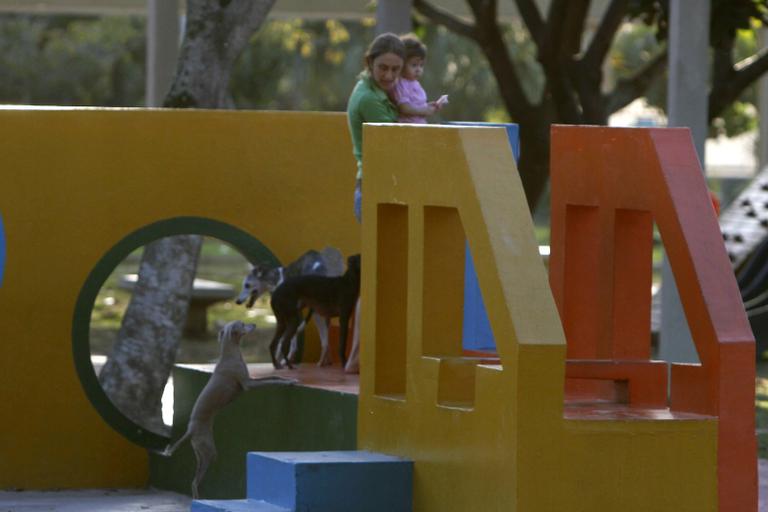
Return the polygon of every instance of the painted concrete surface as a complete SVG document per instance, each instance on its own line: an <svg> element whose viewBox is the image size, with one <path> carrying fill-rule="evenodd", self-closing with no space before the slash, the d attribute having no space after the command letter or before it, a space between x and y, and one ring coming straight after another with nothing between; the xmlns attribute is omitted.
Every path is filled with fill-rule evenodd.
<svg viewBox="0 0 768 512"><path fill-rule="evenodd" d="M4 162L16 162L16 173L4 173L0 193L4 239L8 243L0 299L0 339L0 380L14 385L0 385L1 440L0 488L135 488L147 484L149 473L148 452L121 435L139 437L138 431L105 400L89 359L87 325L93 303L87 300L109 264L141 241L135 235L160 238L154 228L184 228L186 233L206 234L207 227L223 228L221 238L255 259L259 247L267 247L279 261L291 261L310 247L334 246L346 254L359 253L360 227L350 213L354 165L345 113L286 113L123 109L0 109L0 145ZM28 290L40 287L31 283L43 268L58 275L56 306L26 308L40 313L30 322L19 308ZM40 264L39 240L56 256L56 264ZM33 366L56 386L29 377ZM288 227L302 225L301 236L296 236ZM254 190L266 191L253 203ZM249 215L243 215L243 204L249 204ZM215 140L218 156L209 150ZM164 444L166 440L153 438L152 443ZM39 145L45 139L56 147ZM141 198L142 208L136 208L136 198ZM258 138L262 128L268 137ZM263 139L263 148L254 142Z"/></svg>
<svg viewBox="0 0 768 512"><path fill-rule="evenodd" d="M190 497L175 493L152 490L111 490L55 491L42 492L38 491L0 491L0 512L170 512L186 512L190 510ZM759 459L759 512L768 512L768 459Z"/></svg>
<svg viewBox="0 0 768 512"><path fill-rule="evenodd" d="M118 490L114 489L94 489L90 490L42 491L6 491L0 492L0 512L163 512L189 512L191 499L187 496L171 492L148 489Z"/></svg>

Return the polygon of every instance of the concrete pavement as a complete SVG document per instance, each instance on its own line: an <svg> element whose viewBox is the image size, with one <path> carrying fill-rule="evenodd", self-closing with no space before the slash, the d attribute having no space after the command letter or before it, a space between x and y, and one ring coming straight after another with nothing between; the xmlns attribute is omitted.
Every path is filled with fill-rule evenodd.
<svg viewBox="0 0 768 512"><path fill-rule="evenodd" d="M100 490L32 491L0 491L0 512L188 512L191 498L175 493L150 489L129 490L99 489ZM768 512L768 459L759 459L759 512Z"/></svg>

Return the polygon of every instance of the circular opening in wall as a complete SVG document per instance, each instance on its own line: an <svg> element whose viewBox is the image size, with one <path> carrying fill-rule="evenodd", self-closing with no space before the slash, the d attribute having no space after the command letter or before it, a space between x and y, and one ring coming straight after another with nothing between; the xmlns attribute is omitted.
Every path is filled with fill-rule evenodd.
<svg viewBox="0 0 768 512"><path fill-rule="evenodd" d="M251 263L279 264L274 255L255 238L230 225L208 219L184 217L162 221L145 227L125 237L99 261L86 280L78 298L73 321L73 350L76 367L87 396L104 419L114 428L132 441L148 448L161 449L168 444L173 415L173 382L168 377L168 356L175 363L213 365L218 357L217 332L222 325L235 319L257 324L256 330L243 345L244 359L249 363L270 361L266 347L274 331L274 322L266 296L249 309L235 304L234 300ZM134 295L141 260L148 244L172 236L191 234L203 236L188 313L177 345L164 343L147 335L146 326L122 321ZM166 367L157 372L155 366Z"/></svg>

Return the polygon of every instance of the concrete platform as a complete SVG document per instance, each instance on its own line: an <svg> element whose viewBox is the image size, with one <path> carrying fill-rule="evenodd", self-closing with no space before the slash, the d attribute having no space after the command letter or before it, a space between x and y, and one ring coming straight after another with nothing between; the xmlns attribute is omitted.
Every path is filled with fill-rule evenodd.
<svg viewBox="0 0 768 512"><path fill-rule="evenodd" d="M107 489L93 489L87 490L39 491L0 491L0 511L5 512L164 512L188 512L190 508L191 498L177 493L147 489L131 489L127 490Z"/></svg>
<svg viewBox="0 0 768 512"><path fill-rule="evenodd" d="M191 501L190 497L171 492L152 490L125 490L104 489L98 490L64 491L0 491L0 512L167 512L189 512ZM768 512L768 459L759 459L759 512Z"/></svg>

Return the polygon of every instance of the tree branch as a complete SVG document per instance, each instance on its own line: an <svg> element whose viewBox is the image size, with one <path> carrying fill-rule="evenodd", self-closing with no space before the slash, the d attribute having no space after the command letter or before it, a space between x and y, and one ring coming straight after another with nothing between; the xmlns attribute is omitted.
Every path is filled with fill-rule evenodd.
<svg viewBox="0 0 768 512"><path fill-rule="evenodd" d="M503 35L496 21L496 0L489 1L479 0L470 0L477 22L478 42L488 61L493 73L497 80L502 97L509 113L516 119L521 119L530 114L532 105L526 96Z"/></svg>
<svg viewBox="0 0 768 512"><path fill-rule="evenodd" d="M474 12L477 24L470 25L460 20L454 16L431 5L424 0L414 0L414 7L423 15L435 23L440 24L452 31L476 41L483 52L491 68L498 85L500 93L510 115L516 119L522 119L530 113L532 107L523 90L517 72L511 59L505 42L496 22L496 0L478 0L470 1L470 5Z"/></svg>
<svg viewBox="0 0 768 512"><path fill-rule="evenodd" d="M709 121L719 116L728 105L739 98L746 88L761 77L768 69L768 49L764 49L754 55L737 63L732 73L728 74L727 79L714 81L709 97Z"/></svg>
<svg viewBox="0 0 768 512"><path fill-rule="evenodd" d="M593 36L589 47L582 60L584 66L588 68L601 66L610 48L616 33L621 25L627 13L628 4L628 0L613 0L607 9L599 25L597 30Z"/></svg>
<svg viewBox="0 0 768 512"><path fill-rule="evenodd" d="M577 92L571 79L573 71L574 56L580 51L580 44L589 3L589 0L553 0L549 9L545 34L539 49L538 59L544 70L549 91L560 118L567 123L577 124L581 122L583 112L581 108Z"/></svg>
<svg viewBox="0 0 768 512"><path fill-rule="evenodd" d="M522 19L526 26L530 34L533 41L539 46L545 30L545 24L543 19L537 6L533 0L516 0L517 7Z"/></svg>
<svg viewBox="0 0 768 512"><path fill-rule="evenodd" d="M560 44L567 7L567 0L552 0L548 12L543 34L541 39L541 43L538 47L538 59L544 66L546 62L555 61Z"/></svg>
<svg viewBox="0 0 768 512"><path fill-rule="evenodd" d="M619 81L614 89L608 96L608 105L607 112L609 115L619 110L643 95L654 80L666 69L668 53L666 48L650 61L645 67L630 78Z"/></svg>
<svg viewBox="0 0 768 512"><path fill-rule="evenodd" d="M467 0L468 3L475 17L476 23L478 27L492 23L495 24L497 17L497 0Z"/></svg>
<svg viewBox="0 0 768 512"><path fill-rule="evenodd" d="M413 7L420 13L434 22L444 26L451 31L467 38L477 41L478 37L476 26L462 21L448 12L442 9L436 7L424 0L413 0Z"/></svg>
<svg viewBox="0 0 768 512"><path fill-rule="evenodd" d="M559 53L561 58L569 58L581 52L581 44L589 6L590 0L572 0L568 2L565 13L565 18L563 26L563 31L562 42Z"/></svg>

